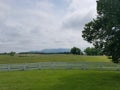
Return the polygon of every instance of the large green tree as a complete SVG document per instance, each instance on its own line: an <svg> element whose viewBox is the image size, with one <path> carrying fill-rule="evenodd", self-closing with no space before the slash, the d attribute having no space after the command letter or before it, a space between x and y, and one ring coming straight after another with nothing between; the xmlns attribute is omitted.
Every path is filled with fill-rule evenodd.
<svg viewBox="0 0 120 90"><path fill-rule="evenodd" d="M103 55L102 51L99 49L97 49L93 47L87 47L84 51L86 55L94 56L95 55Z"/></svg>
<svg viewBox="0 0 120 90"><path fill-rule="evenodd" d="M80 49L76 47L72 47L74 48L71 48L71 53L75 55L81 55L81 53L82 53Z"/></svg>
<svg viewBox="0 0 120 90"><path fill-rule="evenodd" d="M86 24L83 31L83 35L82 35L84 39L91 43L93 43L93 45L97 48L101 49L104 53L105 54L109 56L112 56L112 59L114 63L118 63L119 62L120 54L120 0L98 0L97 3L97 18L92 20L92 21Z"/></svg>

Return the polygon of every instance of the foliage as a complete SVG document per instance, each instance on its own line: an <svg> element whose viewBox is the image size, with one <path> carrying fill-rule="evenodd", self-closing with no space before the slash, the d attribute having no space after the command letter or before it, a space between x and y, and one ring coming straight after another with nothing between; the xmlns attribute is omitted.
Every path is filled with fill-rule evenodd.
<svg viewBox="0 0 120 90"><path fill-rule="evenodd" d="M71 53L75 55L80 55L82 51L78 48L77 47L73 47L72 49L71 47Z"/></svg>
<svg viewBox="0 0 120 90"><path fill-rule="evenodd" d="M87 47L84 51L86 55L103 55L102 51L98 49L91 47L93 48Z"/></svg>
<svg viewBox="0 0 120 90"><path fill-rule="evenodd" d="M13 56L17 53L15 52L11 52L9 53L11 57L12 56Z"/></svg>
<svg viewBox="0 0 120 90"><path fill-rule="evenodd" d="M107 56L112 56L112 59L114 63L118 63L119 62L120 54L120 0L98 0L97 3L97 14L98 12L97 18L92 20L92 21L85 25L83 33L83 35L82 35L84 39L91 43L96 47L94 48L98 48L102 50L103 50L104 54L109 55Z"/></svg>

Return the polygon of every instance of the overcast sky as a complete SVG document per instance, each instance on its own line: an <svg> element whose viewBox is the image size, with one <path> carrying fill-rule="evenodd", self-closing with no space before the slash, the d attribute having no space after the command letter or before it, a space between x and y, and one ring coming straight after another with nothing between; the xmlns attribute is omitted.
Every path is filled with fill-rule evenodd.
<svg viewBox="0 0 120 90"><path fill-rule="evenodd" d="M15 52L24 51L39 50L49 48L70 48L74 46L78 47L82 49L93 45L91 45L82 39L82 32L84 25L95 17L96 17L96 0L0 0L0 52L4 52L17 51Z"/></svg>

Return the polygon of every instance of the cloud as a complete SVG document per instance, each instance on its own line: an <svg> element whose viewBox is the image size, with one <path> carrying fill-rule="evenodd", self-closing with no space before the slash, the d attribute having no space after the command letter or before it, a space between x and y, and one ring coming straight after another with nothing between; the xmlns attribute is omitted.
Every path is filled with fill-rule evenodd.
<svg viewBox="0 0 120 90"><path fill-rule="evenodd" d="M90 11L85 13L82 13L78 11L78 12L73 13L66 18L64 19L63 24L63 28L69 29L78 30L83 29L84 26L87 22L91 21L92 18L90 17L94 14Z"/></svg>
<svg viewBox="0 0 120 90"><path fill-rule="evenodd" d="M60 0L59 2L55 0L6 0L1 0L0 3L0 12L1 10L0 17L0 44L1 52L18 51L16 52L22 51L41 50L41 49L50 48L70 48L74 46L76 46L80 48L84 48L91 45L84 41L81 36L81 31L83 28L84 24L91 20L95 15L96 14L95 7L95 0Z"/></svg>
<svg viewBox="0 0 120 90"><path fill-rule="evenodd" d="M83 29L84 25L88 22L92 20L94 17L95 19L96 11L96 3L95 5L96 1L95 3L96 0L72 0L68 8L68 12L69 11L65 16L63 22L63 28L77 30Z"/></svg>

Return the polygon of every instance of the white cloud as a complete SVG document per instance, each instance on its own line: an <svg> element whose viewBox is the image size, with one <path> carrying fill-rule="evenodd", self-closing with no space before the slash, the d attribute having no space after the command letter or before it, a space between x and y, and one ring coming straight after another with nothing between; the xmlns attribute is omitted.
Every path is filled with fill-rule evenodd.
<svg viewBox="0 0 120 90"><path fill-rule="evenodd" d="M4 21L4 20L7 16L8 12L10 8L9 6L5 4L4 0L1 0L0 3L0 22Z"/></svg>
<svg viewBox="0 0 120 90"><path fill-rule="evenodd" d="M35 7L38 9L42 9L40 10L50 12L53 10L54 6L53 4L48 1L44 0L41 1L37 3L36 3Z"/></svg>
<svg viewBox="0 0 120 90"><path fill-rule="evenodd" d="M70 4L69 8L75 10L79 10L80 9L84 11L84 10L88 10L92 8L95 9L94 6L96 6L96 0L71 0L71 4Z"/></svg>

